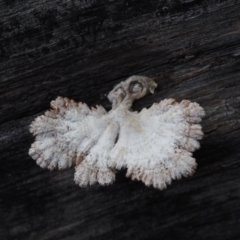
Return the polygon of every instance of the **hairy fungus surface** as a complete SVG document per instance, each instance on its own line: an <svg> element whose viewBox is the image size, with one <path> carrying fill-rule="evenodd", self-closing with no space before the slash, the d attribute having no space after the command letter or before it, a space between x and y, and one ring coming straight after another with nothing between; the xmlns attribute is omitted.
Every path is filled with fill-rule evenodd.
<svg viewBox="0 0 240 240"><path fill-rule="evenodd" d="M101 185L107 185L114 182L116 170L127 168L127 176L134 180L141 180L148 186L152 185L161 190L171 183L172 179L179 179L183 176L193 175L197 165L191 153L200 147L199 141L203 135L200 123L205 112L199 104L185 100L179 103L172 99L166 99L158 103L154 103L149 109L143 109L139 112L131 111L132 102L144 96L148 93L153 93L157 85L152 79L141 76L133 76L120 83L108 94L108 98L112 103L112 110L108 112L101 106L90 109L86 104L60 97L51 102L52 109L34 120L30 127L30 132L37 137L28 152L39 166L50 170L57 169L65 169L76 165L74 180L81 188L98 182Z"/></svg>

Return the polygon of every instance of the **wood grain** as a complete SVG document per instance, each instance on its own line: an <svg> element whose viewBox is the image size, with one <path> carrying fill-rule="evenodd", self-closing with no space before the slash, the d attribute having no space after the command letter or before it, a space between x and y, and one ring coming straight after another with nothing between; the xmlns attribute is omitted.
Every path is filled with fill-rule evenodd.
<svg viewBox="0 0 240 240"><path fill-rule="evenodd" d="M240 0L154 0L150 1L138 0L71 0L50 0L46 1L24 0L1 0L0 5L0 156L1 161L0 174L0 239L28 240L123 239L162 239L229 240L240 239L240 150ZM49 171L41 169L27 154L33 138L28 131L28 127L32 120L49 108L49 102L60 95L87 103L91 106L102 104L107 110L111 107L105 96L115 84L134 74L139 74L153 77L159 85L155 94L147 96L134 104L134 109L139 110L165 98L188 99L200 103L207 113L202 125L205 133L201 149L194 154L198 163L198 168L194 176L176 181L163 192L125 178L125 169L120 172L115 183L108 187L93 186L82 190L74 184L73 177L74 169L63 171Z"/></svg>

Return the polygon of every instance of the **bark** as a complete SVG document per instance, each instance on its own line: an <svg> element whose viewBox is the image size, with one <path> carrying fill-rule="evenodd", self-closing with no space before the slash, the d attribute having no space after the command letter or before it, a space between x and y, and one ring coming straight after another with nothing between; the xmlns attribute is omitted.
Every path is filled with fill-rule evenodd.
<svg viewBox="0 0 240 240"><path fill-rule="evenodd" d="M0 155L1 162L0 173L0 239L32 240L79 239L170 239L205 239L232 240L240 238L240 150L240 80L240 0L151 0L101 0L50 0L46 1L26 0L2 0L0 4L0 53L1 57L0 72ZM205 137L201 142L202 148L194 154L198 163L198 169L192 177L176 181L163 192L125 178L125 169L120 172L115 183L108 187L95 186L83 189L75 185L73 179L73 170L51 172L40 168L27 154L33 138L27 129L32 120L49 108L49 102L59 96L63 96L92 105L101 104L106 108L111 108L106 96L114 85L134 74L145 75L154 78L159 85L155 94L147 96L134 104L134 109L139 110L165 98L187 99L199 102L204 108L207 114L202 123Z"/></svg>

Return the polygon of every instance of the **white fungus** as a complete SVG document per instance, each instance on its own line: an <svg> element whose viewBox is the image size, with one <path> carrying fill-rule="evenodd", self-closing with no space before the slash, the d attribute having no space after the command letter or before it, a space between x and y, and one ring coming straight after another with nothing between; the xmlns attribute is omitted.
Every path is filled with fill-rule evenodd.
<svg viewBox="0 0 240 240"><path fill-rule="evenodd" d="M197 165L191 153L200 147L198 140L202 139L203 133L199 124L204 114L204 110L196 103L185 100L178 103L173 99L165 99L159 103L155 103L148 109L137 112L131 112L132 102L144 96L149 92L153 93L157 85L152 79L141 76L133 76L120 83L108 94L108 98L112 103L112 110L108 112L101 106L90 109L86 104L60 97L51 102L52 109L34 120L30 126L30 131L36 138L29 151L30 156L35 160L40 167L50 169L65 169L76 165L74 180L81 188L98 182L101 186L114 183L116 170L127 168L127 177L142 181L148 186L152 185L161 190L171 183L172 179L179 179L183 176L193 175Z"/></svg>

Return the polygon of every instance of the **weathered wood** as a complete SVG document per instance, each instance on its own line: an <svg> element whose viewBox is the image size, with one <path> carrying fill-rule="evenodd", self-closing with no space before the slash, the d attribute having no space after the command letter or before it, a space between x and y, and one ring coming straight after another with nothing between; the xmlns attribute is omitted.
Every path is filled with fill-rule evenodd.
<svg viewBox="0 0 240 240"><path fill-rule="evenodd" d="M0 239L48 240L55 239L178 239L205 239L232 240L240 238L240 139L240 0L163 0L159 1L109 0L98 1L92 0L50 0L46 1L26 0L21 1L3 0L0 4L0 52L1 56L0 73L0 155L1 159L0 208ZM195 154L198 164L198 168L194 176L176 181L163 192L146 187L141 182L133 182L124 177L125 171L120 172L115 183L108 187L95 186L81 190L73 181L73 170L49 172L38 167L28 155L28 150L33 139L28 130L30 122L49 107L49 102L59 95L85 102L90 105L101 104L109 110L110 105L105 96L115 84L133 74L140 74L153 77L159 85L155 94L146 97L135 103L134 108L138 110L164 98L188 99L199 102L204 108L207 114L203 122L205 137L202 141L202 148Z"/></svg>

